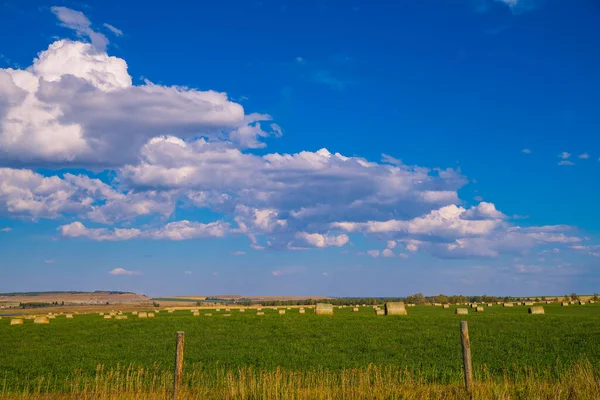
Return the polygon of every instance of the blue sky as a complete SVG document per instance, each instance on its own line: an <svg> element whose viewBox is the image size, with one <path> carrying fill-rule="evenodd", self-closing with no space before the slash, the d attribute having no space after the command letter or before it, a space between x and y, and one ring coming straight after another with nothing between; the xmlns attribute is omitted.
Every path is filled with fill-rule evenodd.
<svg viewBox="0 0 600 400"><path fill-rule="evenodd" d="M7 0L0 7L0 205L0 292L34 290L129 290L151 295L204 294L376 296L401 296L416 292L435 294L553 295L600 292L600 184L600 75L600 9L595 1L530 0L373 1L240 1L144 7L132 2L25 2Z"/></svg>

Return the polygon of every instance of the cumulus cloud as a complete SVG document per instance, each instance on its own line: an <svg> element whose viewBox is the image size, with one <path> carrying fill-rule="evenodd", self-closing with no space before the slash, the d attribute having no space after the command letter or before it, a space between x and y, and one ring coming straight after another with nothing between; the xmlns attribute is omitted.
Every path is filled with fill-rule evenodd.
<svg viewBox="0 0 600 400"><path fill-rule="evenodd" d="M393 251L390 249L388 248L384 250L381 253L382 256L388 258L393 257L395 256Z"/></svg>
<svg viewBox="0 0 600 400"><path fill-rule="evenodd" d="M315 233L310 234L305 232L298 232L296 236L300 239L304 240L308 244L315 247L322 248L326 247L333 246L341 247L348 243L349 239L347 235L343 234L335 236L336 235L326 235Z"/></svg>
<svg viewBox="0 0 600 400"><path fill-rule="evenodd" d="M116 268L110 271L109 270L109 274L114 275L133 276L137 275L141 275L141 273L137 271L127 270L123 268Z"/></svg>
<svg viewBox="0 0 600 400"><path fill-rule="evenodd" d="M224 138L242 148L264 147L259 138L281 134L281 128L275 124L262 125L271 116L256 113L246 114L242 106L229 100L226 94L213 91L202 91L181 86L161 86L148 81L141 85L133 85L125 60L107 54L88 43L59 40L40 53L28 69L0 69L0 159L0 163L19 163L32 166L45 165L105 166L114 167L137 159L140 147L153 137L167 133L184 139L193 137Z"/></svg>
<svg viewBox="0 0 600 400"><path fill-rule="evenodd" d="M153 229L143 230L135 228L116 228L112 229L102 228L87 228L84 224L79 221L57 227L63 237L72 237L70 238L82 237L97 241L122 241L134 239L161 239L178 241L183 240L214 237L222 237L229 231L229 224L219 221L206 224L184 220L169 223L162 227Z"/></svg>
<svg viewBox="0 0 600 400"><path fill-rule="evenodd" d="M376 250L368 250L367 253L370 256L374 258L375 258L379 257L380 253L380 251L375 249Z"/></svg>

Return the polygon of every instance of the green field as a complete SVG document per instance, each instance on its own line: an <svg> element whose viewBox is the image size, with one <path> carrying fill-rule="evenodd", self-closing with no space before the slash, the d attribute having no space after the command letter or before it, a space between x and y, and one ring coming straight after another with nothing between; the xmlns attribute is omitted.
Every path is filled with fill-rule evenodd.
<svg viewBox="0 0 600 400"><path fill-rule="evenodd" d="M162 312L153 319L140 319L130 315L128 320L105 320L97 315L76 315L74 320L59 316L48 325L35 325L28 319L23 326L9 326L9 318L0 319L0 393L23 390L25 386L41 377L56 381L50 390L54 390L74 374L83 379L93 380L100 364L105 369L131 367L157 371L171 372L174 355L176 331L185 331L185 371L203 374L214 379L224 370L236 371L249 366L256 370L273 371L279 368L288 371L325 371L332 372L367 367L371 364L401 370L419 377L420 381L441 384L459 384L462 378L459 320L468 320L476 379L517 379L527 371L533 371L538 379L557 379L576 363L586 360L596 367L600 362L600 304L589 304L584 306L545 305L546 315L529 315L525 306L506 308L496 305L487 308L480 314L469 308L469 315L454 315L454 308L423 306L408 308L409 316L376 316L369 306L354 314L351 308L335 309L334 317L316 316L309 310L303 315L293 308L282 315L271 309L263 309L266 315L257 317L255 309L247 309L244 314L233 308L230 317L224 317L213 310L201 310L201 316L193 317L189 311ZM203 316L212 311L213 316Z"/></svg>

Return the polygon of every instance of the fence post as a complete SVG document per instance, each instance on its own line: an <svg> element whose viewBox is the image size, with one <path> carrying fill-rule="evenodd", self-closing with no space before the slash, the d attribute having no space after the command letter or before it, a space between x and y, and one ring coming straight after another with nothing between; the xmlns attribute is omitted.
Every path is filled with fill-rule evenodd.
<svg viewBox="0 0 600 400"><path fill-rule="evenodd" d="M473 384L472 368L471 355L471 349L468 331L468 325L467 321L461 321L460 325L461 331L461 339L463 354L464 375L465 381L465 385L466 389L469 394L471 393Z"/></svg>
<svg viewBox="0 0 600 400"><path fill-rule="evenodd" d="M183 368L184 352L184 331L178 331L176 335L176 354L175 361L174 380L173 399L177 400L178 390L181 384Z"/></svg>

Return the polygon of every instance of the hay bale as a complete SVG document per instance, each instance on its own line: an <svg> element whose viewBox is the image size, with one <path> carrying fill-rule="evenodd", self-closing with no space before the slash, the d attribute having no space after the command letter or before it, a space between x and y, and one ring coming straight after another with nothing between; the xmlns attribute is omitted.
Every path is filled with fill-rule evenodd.
<svg viewBox="0 0 600 400"><path fill-rule="evenodd" d="M224 317L229 317L232 315L230 314L223 314Z"/></svg>
<svg viewBox="0 0 600 400"><path fill-rule="evenodd" d="M523 302L523 305L528 306L534 306L534 303L532 302Z"/></svg>
<svg viewBox="0 0 600 400"><path fill-rule="evenodd" d="M117 320L123 320L128 319L128 317L124 315L118 315L114 318Z"/></svg>
<svg viewBox="0 0 600 400"><path fill-rule="evenodd" d="M584 302L580 300L578 302L579 305L585 305L585 302Z"/></svg>
<svg viewBox="0 0 600 400"><path fill-rule="evenodd" d="M104 313L99 313L99 316L104 316Z"/></svg>
<svg viewBox="0 0 600 400"><path fill-rule="evenodd" d="M137 311L133 311L132 314L133 315L138 315L138 312Z"/></svg>
<svg viewBox="0 0 600 400"><path fill-rule="evenodd" d="M56 319L56 316L54 315L48 315L47 318L50 319Z"/></svg>
<svg viewBox="0 0 600 400"><path fill-rule="evenodd" d="M484 307L480 306L479 306L476 308L476 312L481 313L479 312L484 312Z"/></svg>
<svg viewBox="0 0 600 400"><path fill-rule="evenodd" d="M488 303L487 305L488 307L492 307L493 305L493 303Z"/></svg>
<svg viewBox="0 0 600 400"><path fill-rule="evenodd" d="M240 308L239 311L240 312L244 312L247 311L243 308Z"/></svg>
<svg viewBox="0 0 600 400"><path fill-rule="evenodd" d="M48 324L50 323L50 319L47 317L36 317L34 320L34 324Z"/></svg>
<svg viewBox="0 0 600 400"><path fill-rule="evenodd" d="M407 315L407 310L406 312L405 304L402 302L388 302L384 304L385 311L385 315Z"/></svg>
<svg viewBox="0 0 600 400"><path fill-rule="evenodd" d="M291 310L291 307L287 307L287 310Z"/></svg>
<svg viewBox="0 0 600 400"><path fill-rule="evenodd" d="M259 311L255 314L259 316L261 315L264 315L265 313L261 311Z"/></svg>
<svg viewBox="0 0 600 400"><path fill-rule="evenodd" d="M257 311L262 311L262 308L257 308Z"/></svg>
<svg viewBox="0 0 600 400"><path fill-rule="evenodd" d="M359 310L359 308L358 307L354 307L353 310L353 312L358 312Z"/></svg>
<svg viewBox="0 0 600 400"><path fill-rule="evenodd" d="M155 318L155 314L153 313L148 313L147 316L149 318Z"/></svg>
<svg viewBox="0 0 600 400"><path fill-rule="evenodd" d="M73 315L71 314L65 314L65 317L68 319L73 319Z"/></svg>
<svg viewBox="0 0 600 400"><path fill-rule="evenodd" d="M476 309L478 307L477 303L474 303L469 306L473 309Z"/></svg>
<svg viewBox="0 0 600 400"><path fill-rule="evenodd" d="M195 316L196 317L200 315L199 312L195 311L197 312L193 312L193 316Z"/></svg>
<svg viewBox="0 0 600 400"><path fill-rule="evenodd" d="M505 303L504 302L503 307L513 307L513 303Z"/></svg>
<svg viewBox="0 0 600 400"><path fill-rule="evenodd" d="M376 315L379 316L385 315L385 311L381 309L377 309L379 310L375 310Z"/></svg>
<svg viewBox="0 0 600 400"><path fill-rule="evenodd" d="M219 312L222 310L219 308L218 308L214 311Z"/></svg>
<svg viewBox="0 0 600 400"><path fill-rule="evenodd" d="M11 325L23 325L24 323L23 319L11 319L10 324Z"/></svg>
<svg viewBox="0 0 600 400"><path fill-rule="evenodd" d="M465 315L468 314L468 309L466 308L458 308L455 310L455 314Z"/></svg>
<svg viewBox="0 0 600 400"><path fill-rule="evenodd" d="M207 313L203 315L207 316L211 316L214 314L210 313Z"/></svg>
<svg viewBox="0 0 600 400"><path fill-rule="evenodd" d="M561 305L562 306L564 307L569 306L569 302L562 302Z"/></svg>
<svg viewBox="0 0 600 400"><path fill-rule="evenodd" d="M230 312L230 310L231 309L227 308L226 307L225 312Z"/></svg>
<svg viewBox="0 0 600 400"><path fill-rule="evenodd" d="M442 307L445 309L449 309L450 307L450 305L448 304L444 304Z"/></svg>
<svg viewBox="0 0 600 400"><path fill-rule="evenodd" d="M332 304L324 303L317 303L315 311L316 315L333 315L334 313L334 309Z"/></svg>
<svg viewBox="0 0 600 400"><path fill-rule="evenodd" d="M286 310L282 309L277 312L280 312L278 313L282 315L286 313Z"/></svg>
<svg viewBox="0 0 600 400"><path fill-rule="evenodd" d="M529 307L528 312L530 314L545 314L544 308L541 306L539 306Z"/></svg>
<svg viewBox="0 0 600 400"><path fill-rule="evenodd" d="M589 304L593 304L596 302L593 300L589 300Z"/></svg>
<svg viewBox="0 0 600 400"><path fill-rule="evenodd" d="M300 308L299 311L300 314L305 314L305 309L304 308Z"/></svg>
<svg viewBox="0 0 600 400"><path fill-rule="evenodd" d="M144 319L148 318L148 313L146 312L139 312L138 314L138 318Z"/></svg>

